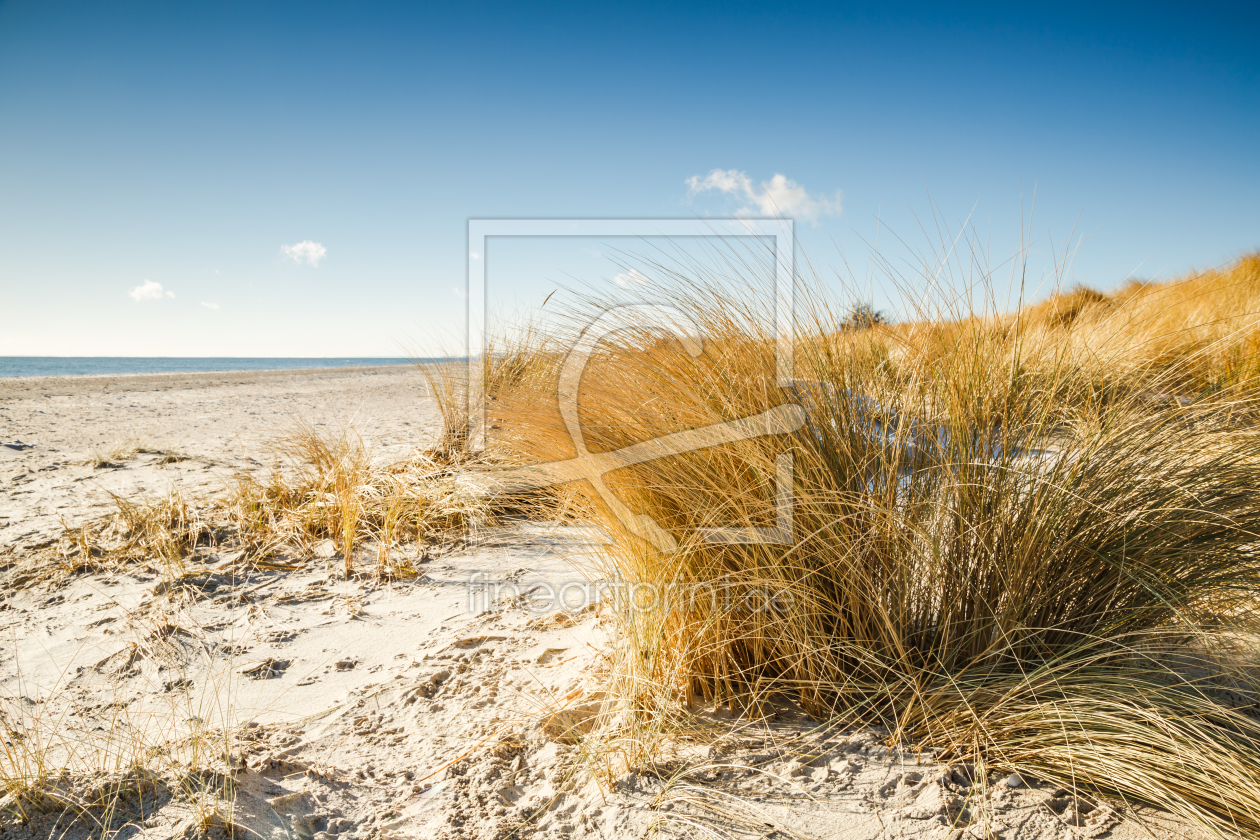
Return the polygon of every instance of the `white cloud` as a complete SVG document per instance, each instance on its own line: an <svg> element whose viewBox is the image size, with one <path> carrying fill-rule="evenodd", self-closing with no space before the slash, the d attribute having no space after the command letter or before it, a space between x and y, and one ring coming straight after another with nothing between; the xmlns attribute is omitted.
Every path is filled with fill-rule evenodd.
<svg viewBox="0 0 1260 840"><path fill-rule="evenodd" d="M327 250L322 244L307 240L291 245L283 245L281 250L285 257L298 264L307 264L313 267L317 267L320 261L326 257Z"/></svg>
<svg viewBox="0 0 1260 840"><path fill-rule="evenodd" d="M200 305L208 309L215 310L220 310L220 305L216 303L210 302L201 302Z"/></svg>
<svg viewBox="0 0 1260 840"><path fill-rule="evenodd" d="M164 297L171 298L175 296L173 292L164 290L162 284L146 279L142 285L132 288L128 294L135 302L140 302L148 300L157 300Z"/></svg>
<svg viewBox="0 0 1260 840"><path fill-rule="evenodd" d="M839 216L842 210L840 190L831 199L825 196L813 197L800 185L778 172L769 180L757 185L743 171L714 169L704 176L692 176L685 180L691 196L711 190L741 197L748 203L736 212L740 215L759 214L765 216L794 218L814 222L822 215Z"/></svg>
<svg viewBox="0 0 1260 840"><path fill-rule="evenodd" d="M632 269L628 272L620 273L613 278L613 282L618 286L626 289L648 284L651 282L649 278L641 273L636 269Z"/></svg>
<svg viewBox="0 0 1260 840"><path fill-rule="evenodd" d="M480 255L474 251L470 251L469 254L470 258L474 260L480 259Z"/></svg>
<svg viewBox="0 0 1260 840"><path fill-rule="evenodd" d="M727 193L737 193L742 192L751 197L754 192L752 182L745 173L735 170L727 170L715 169L703 178L699 176L692 176L686 180L689 189L689 193L693 195L700 192L710 190L717 190Z"/></svg>

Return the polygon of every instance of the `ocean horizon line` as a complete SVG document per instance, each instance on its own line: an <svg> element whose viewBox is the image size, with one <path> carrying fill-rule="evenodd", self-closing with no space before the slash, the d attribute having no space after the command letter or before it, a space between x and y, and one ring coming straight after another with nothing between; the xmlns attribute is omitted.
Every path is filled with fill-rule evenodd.
<svg viewBox="0 0 1260 840"><path fill-rule="evenodd" d="M19 356L0 356L0 379L58 376L114 375L164 373L199 373L384 366L465 361L464 357L419 357L316 356L311 357L253 356Z"/></svg>

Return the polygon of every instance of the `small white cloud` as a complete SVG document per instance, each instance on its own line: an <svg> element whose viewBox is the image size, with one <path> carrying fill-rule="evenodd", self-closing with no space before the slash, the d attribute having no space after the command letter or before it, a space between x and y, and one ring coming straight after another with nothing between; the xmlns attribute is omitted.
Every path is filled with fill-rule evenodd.
<svg viewBox="0 0 1260 840"><path fill-rule="evenodd" d="M298 264L306 264L316 268L325 257L328 251L322 244L307 240L291 245L283 245L281 250L285 257Z"/></svg>
<svg viewBox="0 0 1260 840"><path fill-rule="evenodd" d="M841 194L838 190L832 199L825 196L813 197L801 185L781 174L776 174L769 180L757 185L743 171L714 169L704 176L692 176L685 181L692 196L702 192L713 191L742 197L748 203L737 211L740 216L758 213L765 216L795 218L813 222L821 215L839 216L842 211Z"/></svg>
<svg viewBox="0 0 1260 840"><path fill-rule="evenodd" d="M453 295L458 298L463 299L468 299L468 293L464 290L460 288L456 287L452 287L451 290Z"/></svg>
<svg viewBox="0 0 1260 840"><path fill-rule="evenodd" d="M749 196L753 195L754 189L751 181L745 173L734 170L727 170L715 169L702 178L698 176L692 176L686 180L691 195L710 190L716 190L726 193L743 193Z"/></svg>
<svg viewBox="0 0 1260 840"><path fill-rule="evenodd" d="M205 308L213 310L220 310L220 305L216 303L210 302L201 302L200 305Z"/></svg>
<svg viewBox="0 0 1260 840"><path fill-rule="evenodd" d="M474 260L480 259L480 255L476 252L472 250L469 254L470 258Z"/></svg>
<svg viewBox="0 0 1260 840"><path fill-rule="evenodd" d="M613 282L618 286L624 289L627 289L648 284L652 281L636 269L632 269L627 272L620 273L613 278Z"/></svg>
<svg viewBox="0 0 1260 840"><path fill-rule="evenodd" d="M135 302L140 302L148 300L157 300L164 297L171 298L175 296L173 292L164 290L162 284L147 279L142 285L132 288L128 294Z"/></svg>

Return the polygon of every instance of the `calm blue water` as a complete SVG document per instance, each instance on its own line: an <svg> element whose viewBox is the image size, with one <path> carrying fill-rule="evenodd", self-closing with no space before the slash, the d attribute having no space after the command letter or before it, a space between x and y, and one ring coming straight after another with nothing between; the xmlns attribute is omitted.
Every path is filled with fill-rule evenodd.
<svg viewBox="0 0 1260 840"><path fill-rule="evenodd" d="M32 357L0 357L0 378L42 376L228 371L349 367L384 365L406 365L418 362L437 362L443 359L363 358L330 357L326 358L253 358L230 357L216 358L182 357Z"/></svg>

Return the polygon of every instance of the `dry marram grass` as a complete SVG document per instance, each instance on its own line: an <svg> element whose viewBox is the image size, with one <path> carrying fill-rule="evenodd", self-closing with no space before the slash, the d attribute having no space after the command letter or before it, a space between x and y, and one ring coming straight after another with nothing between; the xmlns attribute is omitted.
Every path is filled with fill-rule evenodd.
<svg viewBox="0 0 1260 840"><path fill-rule="evenodd" d="M816 716L886 726L896 742L933 745L948 756L1166 808L1216 832L1260 833L1260 726L1252 645L1260 572L1260 431L1254 426L1260 257L1248 256L1231 267L1162 286L1133 286L1111 296L1077 289L1012 315L978 313L854 329L848 316L816 295L797 302L796 381L777 384L773 334L753 304L758 290L684 283L668 302L704 341L702 354L658 327L624 330L601 341L582 374L578 412L587 448L605 454L794 405L804 410L801 426L614 468L604 479L631 512L620 516L584 481L570 485L586 518L612 536L607 572L637 594L618 603L621 645L611 691L639 723L631 763L650 757L652 739L688 719L687 702L722 703L755 713L790 700ZM563 352L605 306L591 301L565 340L531 338L494 359L496 369L529 373L489 378L497 458L523 464L562 460L576 454L558 402ZM783 454L791 454L792 536L776 544L709 539L715 528L772 531L781 520Z"/></svg>

